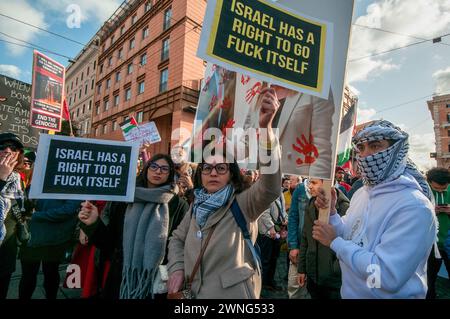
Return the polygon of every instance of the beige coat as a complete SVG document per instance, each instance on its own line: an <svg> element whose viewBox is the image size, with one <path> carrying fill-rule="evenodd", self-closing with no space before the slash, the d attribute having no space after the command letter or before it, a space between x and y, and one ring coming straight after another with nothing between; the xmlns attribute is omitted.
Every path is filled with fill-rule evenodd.
<svg viewBox="0 0 450 319"><path fill-rule="evenodd" d="M204 227L200 229L190 210L173 234L169 242L168 267L169 273L184 269L185 277L190 276L202 246L212 226L217 224L192 285L192 290L197 299L215 298L252 299L259 298L261 290L261 275L254 268L252 255L245 243L243 235L229 208L235 196L247 222L247 226L254 243L258 234L257 219L281 193L281 174L279 168L276 173L263 175L252 187L239 194L232 196L226 207L221 208L209 217ZM202 234L201 239L196 235L200 230ZM277 157L279 157L279 152L274 152Z"/></svg>

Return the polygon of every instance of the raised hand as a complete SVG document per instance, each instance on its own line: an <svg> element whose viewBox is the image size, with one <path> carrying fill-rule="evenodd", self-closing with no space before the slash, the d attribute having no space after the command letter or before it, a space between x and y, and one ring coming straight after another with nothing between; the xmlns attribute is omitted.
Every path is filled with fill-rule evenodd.
<svg viewBox="0 0 450 319"><path fill-rule="evenodd" d="M5 152L0 155L0 180L6 181L6 180L10 174L11 174L18 162L18 157L19 153L15 153Z"/></svg>
<svg viewBox="0 0 450 319"><path fill-rule="evenodd" d="M277 111L280 106L277 96L276 91L272 88L269 87L262 90L260 94L263 96L261 106L260 112L259 123L260 128L271 128L273 119Z"/></svg>

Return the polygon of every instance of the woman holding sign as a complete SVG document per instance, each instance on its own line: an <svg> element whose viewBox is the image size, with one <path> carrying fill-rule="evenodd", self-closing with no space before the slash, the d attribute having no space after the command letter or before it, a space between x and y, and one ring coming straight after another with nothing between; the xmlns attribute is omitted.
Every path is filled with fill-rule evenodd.
<svg viewBox="0 0 450 319"><path fill-rule="evenodd" d="M259 298L261 290L261 272L254 244L258 235L257 220L260 216L281 194L281 187L273 187L281 184L280 159L280 152L277 139L272 131L272 122L279 104L275 91L267 87L261 93L263 97L259 117L259 126L269 134L261 134L259 144L269 155L266 162L261 164L261 178L248 189L242 190L242 179L237 162L228 163L221 152L205 156L197 171L201 186L194 191L194 200L191 212L187 213L171 238L169 245L169 261L168 266L169 274L168 291L171 298L186 298L188 294L197 298L235 298L250 299ZM197 272L196 265L202 264Z"/></svg>
<svg viewBox="0 0 450 319"><path fill-rule="evenodd" d="M180 222L188 208L188 204L177 196L178 189L174 182L174 165L169 155L157 154L148 161L136 182L135 201L129 204L121 203L113 203L110 211L109 222L107 226L100 220L97 207L88 202L83 203L79 216L82 223L81 227L88 237L90 242L109 253L111 257L111 266L103 293L104 297L110 299L141 299L152 298L156 294L164 293L164 285L159 285L164 279L164 270L161 266L165 260L167 238Z"/></svg>

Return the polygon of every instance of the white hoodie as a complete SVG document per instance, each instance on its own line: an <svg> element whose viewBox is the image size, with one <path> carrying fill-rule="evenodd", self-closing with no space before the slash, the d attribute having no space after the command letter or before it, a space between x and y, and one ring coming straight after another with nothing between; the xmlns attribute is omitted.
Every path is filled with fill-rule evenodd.
<svg viewBox="0 0 450 319"><path fill-rule="evenodd" d="M341 294L342 298L425 298L427 290L426 263L436 236L436 222L431 202L423 195L417 182L411 175L405 174L393 181L379 184L373 187L364 186L357 191L352 198L346 215L342 218L337 214L330 217L330 222L334 227L338 236L331 244L331 248L336 254L339 259L342 272L342 281Z"/></svg>

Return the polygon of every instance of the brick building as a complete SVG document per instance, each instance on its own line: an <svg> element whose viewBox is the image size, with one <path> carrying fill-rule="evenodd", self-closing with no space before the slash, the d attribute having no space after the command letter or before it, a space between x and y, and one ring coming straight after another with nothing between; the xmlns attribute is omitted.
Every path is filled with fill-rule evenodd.
<svg viewBox="0 0 450 319"><path fill-rule="evenodd" d="M99 31L70 63L66 69L66 77L65 81L66 89L66 101L68 105L73 124L77 126L79 135L85 137L89 136L91 129L91 120L94 101L96 65L98 56L100 33Z"/></svg>
<svg viewBox="0 0 450 319"><path fill-rule="evenodd" d="M156 0L150 1L136 0L123 3L101 29L100 48L97 63L91 137L106 139L123 140L120 123L133 115L139 124L154 120L162 139L161 143L152 144L152 152L169 152L170 146L179 141L176 137L171 141L172 130L183 128L191 131L198 99L200 83L204 72L204 61L196 57L196 52L207 2L203 0ZM190 135L184 134L180 139L185 140Z"/></svg>
<svg viewBox="0 0 450 319"><path fill-rule="evenodd" d="M437 166L440 167L450 168L450 94L446 94L448 95L434 96L431 101L427 101L428 107L434 122L434 128L436 144L436 153L431 153L429 157L435 158L437 162Z"/></svg>

